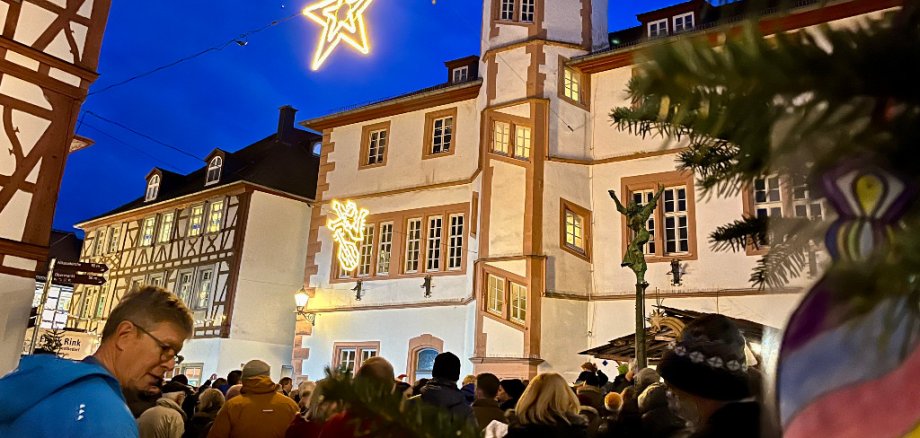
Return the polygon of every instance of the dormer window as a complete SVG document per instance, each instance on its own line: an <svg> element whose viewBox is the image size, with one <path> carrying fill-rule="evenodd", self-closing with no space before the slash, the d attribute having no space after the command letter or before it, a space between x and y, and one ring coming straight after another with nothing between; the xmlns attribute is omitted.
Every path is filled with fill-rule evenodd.
<svg viewBox="0 0 920 438"><path fill-rule="evenodd" d="M452 83L466 82L469 78L469 66L463 66L461 67L457 67L452 70Z"/></svg>
<svg viewBox="0 0 920 438"><path fill-rule="evenodd" d="M529 25L535 22L536 0L493 0L493 20L509 23L519 23Z"/></svg>
<svg viewBox="0 0 920 438"><path fill-rule="evenodd" d="M661 36L668 36L668 19L663 19L661 20L653 21L648 23L648 34L649 38L653 38Z"/></svg>
<svg viewBox="0 0 920 438"><path fill-rule="evenodd" d="M694 15L692 11L688 13L678 15L673 18L673 24L674 34L688 31L694 29Z"/></svg>
<svg viewBox="0 0 920 438"><path fill-rule="evenodd" d="M220 180L222 165L223 160L222 160L221 156L214 156L210 161L208 166L205 185L210 185L216 183Z"/></svg>
<svg viewBox="0 0 920 438"><path fill-rule="evenodd" d="M145 197L145 202L153 201L157 197L160 185L160 175L152 175L148 181L147 189Z"/></svg>

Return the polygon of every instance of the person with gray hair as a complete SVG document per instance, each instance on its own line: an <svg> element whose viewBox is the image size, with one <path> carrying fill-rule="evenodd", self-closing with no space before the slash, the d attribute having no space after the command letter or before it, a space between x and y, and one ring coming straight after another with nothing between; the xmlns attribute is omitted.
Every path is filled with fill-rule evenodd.
<svg viewBox="0 0 920 438"><path fill-rule="evenodd" d="M197 411L186 424L186 431L182 438L206 438L217 414L223 406L225 402L225 398L223 394L220 390L212 388L207 388L199 394L198 400Z"/></svg>
<svg viewBox="0 0 920 438"><path fill-rule="evenodd" d="M122 393L147 391L160 384L166 372L172 371L180 361L178 355L185 341L192 335L193 321L191 313L176 295L157 287L144 287L125 294L111 312L103 328L101 344L95 353L79 363L46 355L24 357L18 369L0 380L0 436L59 437L137 437L139 433L134 419L127 407Z"/></svg>
<svg viewBox="0 0 920 438"><path fill-rule="evenodd" d="M162 396L157 401L155 406L145 411L137 420L140 438L181 438L185 430L185 422L187 417L181 407L182 403L189 394L191 388L176 381L171 381L162 386Z"/></svg>
<svg viewBox="0 0 920 438"><path fill-rule="evenodd" d="M277 391L278 385L271 380L270 375L271 367L261 360L253 360L245 364L241 373L242 389L240 395L228 400L219 412L209 433L208 438L251 437L284 437L287 428L299 411L297 403Z"/></svg>

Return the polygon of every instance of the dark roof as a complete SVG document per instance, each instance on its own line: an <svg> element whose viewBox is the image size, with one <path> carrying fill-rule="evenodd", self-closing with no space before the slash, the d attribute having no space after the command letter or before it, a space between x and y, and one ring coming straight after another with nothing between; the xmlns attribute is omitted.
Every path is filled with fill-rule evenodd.
<svg viewBox="0 0 920 438"><path fill-rule="evenodd" d="M48 259L38 267L36 272L40 274L46 272L48 268L48 262L52 258L59 260L77 262L79 261L83 244L83 239L81 239L73 232L58 230L52 230L49 242L49 252Z"/></svg>
<svg viewBox="0 0 920 438"><path fill-rule="evenodd" d="M217 183L205 186L207 163L202 167L186 175L163 171L163 177L157 199L146 203L143 195L132 201L105 213L83 221L87 222L112 215L159 203L191 194L229 185L238 182L248 182L309 199L315 199L319 165L319 157L313 153L313 145L321 140L321 136L315 133L290 127L282 135L283 141L279 140L279 134L275 133L259 141L234 152L226 152L220 178Z"/></svg>
<svg viewBox="0 0 920 438"><path fill-rule="evenodd" d="M635 332L612 340L606 344L583 351L578 354L592 355L597 358L621 361L627 361L635 357ZM674 335L669 328L658 332L652 327L646 327L647 359L651 365L659 362L663 354L667 351L670 340ZM742 332L748 341L761 342L765 325L748 320L728 317ZM664 316L676 318L686 325L699 317L707 315L707 313L661 306L655 306Z"/></svg>
<svg viewBox="0 0 920 438"><path fill-rule="evenodd" d="M790 11L819 3L823 0L740 0L716 6L706 1L691 0L686 2L637 15L637 19L643 24L638 26L620 30L608 33L610 48L599 51L604 52L638 44L649 39L646 33L643 18L655 13L692 4L699 3L698 15L693 29L684 33L691 33L708 29L724 24L734 23L747 18L764 16L784 11Z"/></svg>

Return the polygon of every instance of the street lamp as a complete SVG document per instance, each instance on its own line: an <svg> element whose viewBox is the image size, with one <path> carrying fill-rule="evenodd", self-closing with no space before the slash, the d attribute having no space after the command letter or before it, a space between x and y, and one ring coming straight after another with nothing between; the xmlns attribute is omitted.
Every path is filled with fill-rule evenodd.
<svg viewBox="0 0 920 438"><path fill-rule="evenodd" d="M296 313L297 314L304 317L311 325L315 325L316 314L311 312L307 312L306 309L309 298L309 296L304 289L300 289L295 295Z"/></svg>

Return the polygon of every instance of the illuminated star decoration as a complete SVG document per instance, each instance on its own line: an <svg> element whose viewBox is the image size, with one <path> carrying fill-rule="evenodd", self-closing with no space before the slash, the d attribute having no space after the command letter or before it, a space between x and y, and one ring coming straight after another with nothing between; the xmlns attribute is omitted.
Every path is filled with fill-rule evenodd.
<svg viewBox="0 0 920 438"><path fill-rule="evenodd" d="M311 70L318 70L342 40L361 53L367 55L370 50L363 14L373 0L321 0L308 6L303 10L303 14L323 27L311 64Z"/></svg>
<svg viewBox="0 0 920 438"><path fill-rule="evenodd" d="M328 219L326 226L332 232L333 238L338 245L337 257L343 271L348 272L354 271L358 266L360 259L360 253L357 245L364 240L364 231L366 219L369 213L367 209L360 208L352 201L341 202L333 199L331 208L336 217Z"/></svg>

